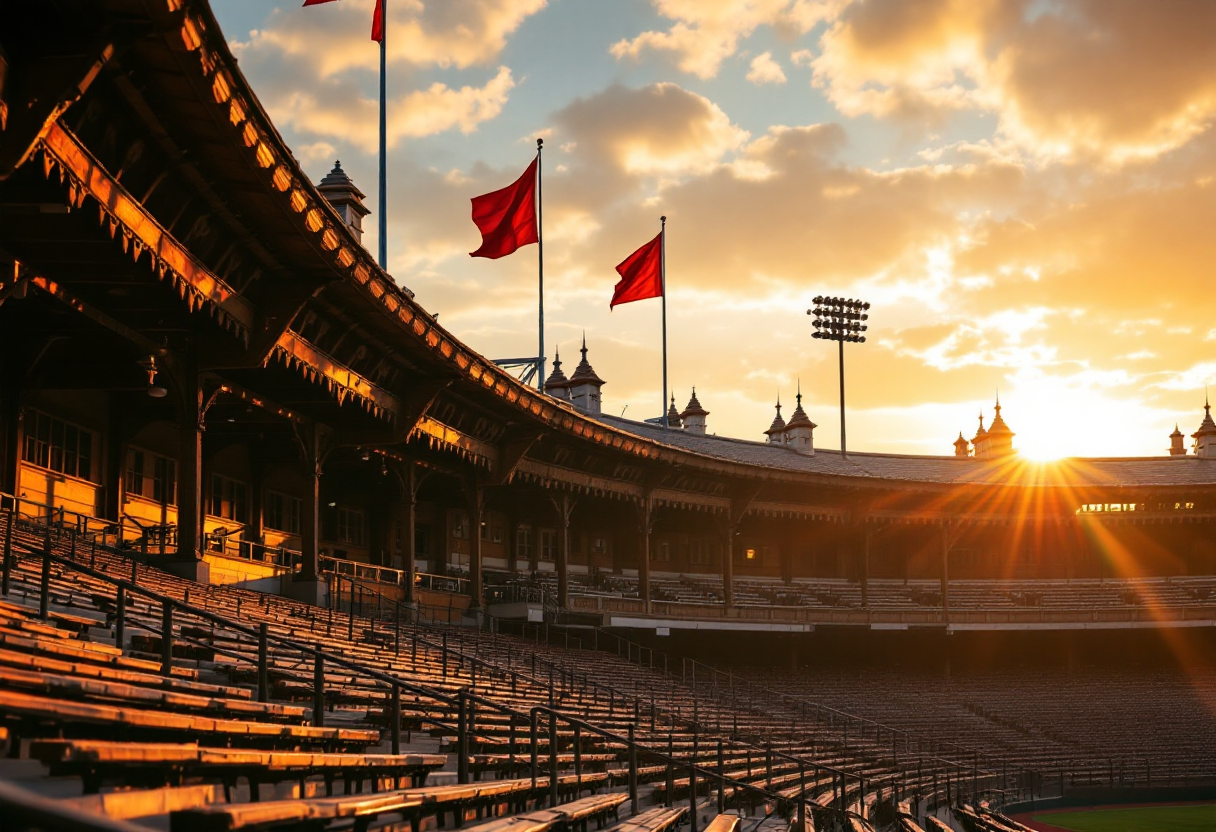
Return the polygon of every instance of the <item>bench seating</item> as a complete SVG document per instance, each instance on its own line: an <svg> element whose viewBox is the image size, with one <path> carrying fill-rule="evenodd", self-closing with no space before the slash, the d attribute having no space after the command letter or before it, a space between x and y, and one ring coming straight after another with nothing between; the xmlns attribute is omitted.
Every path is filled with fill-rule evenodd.
<svg viewBox="0 0 1216 832"><path fill-rule="evenodd" d="M366 823L382 814L400 814L413 820L425 815L453 812L461 821L469 809L481 810L498 804L521 805L535 795L548 794L549 778L538 778L534 791L531 779L504 780L480 783L398 790L375 795L331 797L302 800L280 800L230 805L215 805L172 813L170 825L172 832L211 832L235 830L268 829L287 825L358 819ZM603 775L584 775L581 781L573 776L560 777L558 782L567 789L580 789L590 782L603 782Z"/></svg>
<svg viewBox="0 0 1216 832"><path fill-rule="evenodd" d="M101 782L119 776L136 777L149 781L158 777L167 784L175 775L208 773L224 777L227 782L240 775L257 782L276 782L295 779L315 773L326 773L328 781L335 773L347 780L368 777L409 778L413 786L422 787L429 774L442 768L447 762L446 755L424 754L381 754L321 753L201 747L195 743L183 744L141 743L54 739L32 741L29 750L30 757L48 766L52 775L81 775L87 792L96 791Z"/></svg>
<svg viewBox="0 0 1216 832"><path fill-rule="evenodd" d="M656 807L626 820L614 827L614 832L667 832L679 824L688 811L687 807L670 808L664 807Z"/></svg>
<svg viewBox="0 0 1216 832"><path fill-rule="evenodd" d="M704 832L738 832L741 820L738 815L726 814L718 814L706 827Z"/></svg>
<svg viewBox="0 0 1216 832"><path fill-rule="evenodd" d="M262 740L292 740L333 745L366 746L380 741L379 732L360 729L293 725L242 721L126 708L56 699L0 689L0 717L27 717L35 721L51 721L59 731L63 725L74 724L102 725L119 730L137 729L155 733L192 735L203 734L218 734L231 739Z"/></svg>

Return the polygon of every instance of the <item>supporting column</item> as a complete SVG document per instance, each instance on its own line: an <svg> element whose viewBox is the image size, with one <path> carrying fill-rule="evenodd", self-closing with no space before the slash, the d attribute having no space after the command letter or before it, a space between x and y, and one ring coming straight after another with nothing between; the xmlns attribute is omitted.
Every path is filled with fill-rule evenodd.
<svg viewBox="0 0 1216 832"><path fill-rule="evenodd" d="M470 609L481 609L483 602L483 554L481 525L485 510L484 497L484 488L474 476L466 485L466 491L470 521L469 596L470 594Z"/></svg>
<svg viewBox="0 0 1216 832"><path fill-rule="evenodd" d="M733 561L734 541L737 530L737 525L728 521L723 536L721 574L722 574L724 605L728 611L734 606L734 599L733 582L734 578L733 569Z"/></svg>
<svg viewBox="0 0 1216 832"><path fill-rule="evenodd" d="M407 463L402 474L403 493L402 510L402 546L404 575L403 582L404 603L411 608L416 605L415 590L416 558L416 524L417 490L419 483L416 467L413 463Z"/></svg>
<svg viewBox="0 0 1216 832"><path fill-rule="evenodd" d="M181 369L175 376L179 388L181 408L179 416L178 483L178 545L176 557L167 567L173 573L206 583L209 577L207 566L201 559L203 536L203 496L202 447L205 415L204 395L197 368L197 346L191 341Z"/></svg>
<svg viewBox="0 0 1216 832"><path fill-rule="evenodd" d="M125 471L128 453L128 445L125 439L126 428L124 416L129 403L122 400L123 394L112 392L109 396L105 459L103 469L103 500L102 515L105 519L116 522L121 519L124 500Z"/></svg>
<svg viewBox="0 0 1216 832"><path fill-rule="evenodd" d="M252 463L251 468L252 479L250 494L250 521L247 534L243 537L252 543L259 544L264 543L264 524L265 476L266 466L262 463L257 448L251 448ZM264 558L264 548L251 546L251 555L256 561Z"/></svg>
<svg viewBox="0 0 1216 832"><path fill-rule="evenodd" d="M948 558L951 545L950 524L943 524L941 534L942 561L941 568L941 591L944 620L948 622L950 614L949 599L949 585Z"/></svg>
<svg viewBox="0 0 1216 832"><path fill-rule="evenodd" d="M639 510L638 570L639 588L639 596L643 601L643 612L649 614L651 610L650 589L650 546L653 523L653 507L649 496L645 496Z"/></svg>
<svg viewBox="0 0 1216 832"><path fill-rule="evenodd" d="M864 529L861 563L860 578L861 599L863 608L869 608L868 584L871 540L873 532L872 528L868 524Z"/></svg>
<svg viewBox="0 0 1216 832"><path fill-rule="evenodd" d="M3 470L0 474L0 491L16 495L20 494L20 473L22 453L24 441L24 409L21 404L21 390L14 384L5 386L3 393L3 412L4 442Z"/></svg>
<svg viewBox="0 0 1216 832"><path fill-rule="evenodd" d="M327 588L319 573L320 508L320 486L323 459L321 426L315 423L297 426L297 435L303 458L303 487L301 513L301 567L299 572L291 576L284 576L282 591L287 597L317 606L326 606L328 601Z"/></svg>
<svg viewBox="0 0 1216 832"><path fill-rule="evenodd" d="M557 513L558 527L558 547L556 567L558 586L558 596L557 601L559 609L567 609L569 605L569 558L570 536L570 520L574 505L568 494L564 493L558 498L550 498Z"/></svg>

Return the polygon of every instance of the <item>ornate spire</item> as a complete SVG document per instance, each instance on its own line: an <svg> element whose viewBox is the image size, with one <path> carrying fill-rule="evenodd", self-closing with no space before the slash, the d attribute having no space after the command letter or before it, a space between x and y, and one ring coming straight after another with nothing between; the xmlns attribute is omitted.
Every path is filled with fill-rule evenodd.
<svg viewBox="0 0 1216 832"><path fill-rule="evenodd" d="M682 419L686 418L690 415L696 415L705 416L710 414L704 409L698 399L696 394L695 385L692 389L691 397L685 409L681 414Z"/></svg>
<svg viewBox="0 0 1216 832"><path fill-rule="evenodd" d="M781 415L781 406L779 392L776 403L776 414L772 423L765 434L770 437L769 441L772 443L784 443L783 435L786 426L786 422Z"/></svg>
<svg viewBox="0 0 1216 832"><path fill-rule="evenodd" d="M586 343L585 332L584 332L580 349L581 355L581 359L570 379L570 387L589 383L597 386L602 386L605 382L599 378L589 363L587 357L588 349Z"/></svg>
<svg viewBox="0 0 1216 832"><path fill-rule="evenodd" d="M671 428L682 428L682 423L681 416L675 405L674 394L672 390L671 395L669 408L667 415L668 426Z"/></svg>
<svg viewBox="0 0 1216 832"><path fill-rule="evenodd" d="M569 399L569 394L568 389L569 385L569 381L561 369L562 363L560 359L560 351L555 349L555 358L553 362L553 370L544 385L545 392L560 398Z"/></svg>
<svg viewBox="0 0 1216 832"><path fill-rule="evenodd" d="M798 427L803 427L810 426L812 429L817 426L811 421L803 409L802 404L802 397L799 379L796 397L796 408L786 426L786 431Z"/></svg>
<svg viewBox="0 0 1216 832"><path fill-rule="evenodd" d="M966 457L970 455L969 450L969 443L960 430L958 437L953 443L955 450L955 455L961 457Z"/></svg>

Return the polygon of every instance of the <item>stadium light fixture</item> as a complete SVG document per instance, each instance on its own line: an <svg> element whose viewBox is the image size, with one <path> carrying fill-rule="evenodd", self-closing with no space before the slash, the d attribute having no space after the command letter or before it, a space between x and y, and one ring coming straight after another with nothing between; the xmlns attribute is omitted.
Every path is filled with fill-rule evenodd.
<svg viewBox="0 0 1216 832"><path fill-rule="evenodd" d="M839 349L841 456L847 456L845 417L845 384L843 347L845 343L865 343L868 317L869 303L860 300L835 297L817 296L813 299L814 309L807 309L807 314L814 316L812 337L816 339L837 341Z"/></svg>

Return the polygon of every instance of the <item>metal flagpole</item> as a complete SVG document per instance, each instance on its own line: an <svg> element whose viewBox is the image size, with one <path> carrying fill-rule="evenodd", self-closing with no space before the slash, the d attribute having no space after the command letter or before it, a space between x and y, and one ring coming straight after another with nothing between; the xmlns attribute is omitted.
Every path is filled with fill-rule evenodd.
<svg viewBox="0 0 1216 832"><path fill-rule="evenodd" d="M381 0L380 7L381 14L380 25L380 101L379 124L379 225L378 260L381 268L387 272L387 221L386 148L386 86L387 0Z"/></svg>
<svg viewBox="0 0 1216 832"><path fill-rule="evenodd" d="M665 227L666 217L661 215L661 257L660 268L662 304L662 347L663 355L662 362L663 389L661 400L662 423L665 428L669 427L668 420L667 398L668 394L667 359L667 326L665 272Z"/></svg>
<svg viewBox="0 0 1216 832"><path fill-rule="evenodd" d="M536 184L537 194L538 289L539 301L539 349L537 361L537 369L536 382L538 390L544 390L545 369L544 321L543 302L543 235L542 231L543 217L542 162L543 138L537 138L537 180Z"/></svg>

